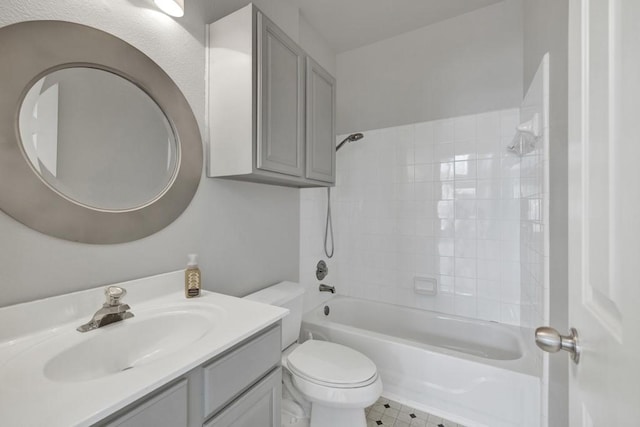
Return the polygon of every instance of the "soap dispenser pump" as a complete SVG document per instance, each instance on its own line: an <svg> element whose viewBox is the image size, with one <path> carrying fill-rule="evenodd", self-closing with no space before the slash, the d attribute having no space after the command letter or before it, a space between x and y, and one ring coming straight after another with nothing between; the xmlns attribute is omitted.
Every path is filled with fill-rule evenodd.
<svg viewBox="0 0 640 427"><path fill-rule="evenodd" d="M197 254L189 254L189 261L187 265L187 269L185 271L185 294L186 298L191 298L195 297L200 296L201 290L201 273L197 263Z"/></svg>

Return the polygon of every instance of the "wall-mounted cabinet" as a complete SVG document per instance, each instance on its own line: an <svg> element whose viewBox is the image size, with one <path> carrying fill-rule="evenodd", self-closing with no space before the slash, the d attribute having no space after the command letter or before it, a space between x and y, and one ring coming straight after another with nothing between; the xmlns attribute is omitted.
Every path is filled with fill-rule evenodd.
<svg viewBox="0 0 640 427"><path fill-rule="evenodd" d="M299 187L328 186L335 182L335 79L310 57L292 40L259 10L251 4L209 25L208 120L209 133L208 176Z"/></svg>

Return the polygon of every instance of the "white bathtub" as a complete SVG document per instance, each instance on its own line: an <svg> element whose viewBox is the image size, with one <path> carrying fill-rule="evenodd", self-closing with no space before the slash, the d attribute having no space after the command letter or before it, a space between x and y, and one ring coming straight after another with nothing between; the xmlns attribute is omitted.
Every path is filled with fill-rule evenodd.
<svg viewBox="0 0 640 427"><path fill-rule="evenodd" d="M540 423L540 382L536 370L531 346L532 332L526 329L490 322L486 322L354 298L336 296L304 315L301 336L308 339L310 332L313 337L347 345L364 353L376 363L384 385L384 396L468 426L509 426L538 427ZM330 314L324 315L326 306Z"/></svg>

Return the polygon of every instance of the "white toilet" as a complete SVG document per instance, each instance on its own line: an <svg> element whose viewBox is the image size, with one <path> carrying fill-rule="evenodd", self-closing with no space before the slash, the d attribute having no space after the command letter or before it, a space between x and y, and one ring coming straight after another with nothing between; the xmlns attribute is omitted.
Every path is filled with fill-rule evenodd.
<svg viewBox="0 0 640 427"><path fill-rule="evenodd" d="M311 404L310 427L367 427L364 408L373 404L382 394L382 382L378 375L376 366L368 357L348 347L326 341L308 340L301 344L296 343L300 332L303 304L304 288L297 283L281 282L244 298L289 309L290 313L282 322L283 402L283 411L297 413L304 418L305 409ZM283 425L287 425L289 417L283 416Z"/></svg>

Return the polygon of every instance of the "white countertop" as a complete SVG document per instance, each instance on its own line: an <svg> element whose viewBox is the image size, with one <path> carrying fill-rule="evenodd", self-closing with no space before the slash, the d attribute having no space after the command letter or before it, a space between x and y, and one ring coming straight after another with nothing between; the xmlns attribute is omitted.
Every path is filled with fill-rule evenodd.
<svg viewBox="0 0 640 427"><path fill-rule="evenodd" d="M119 284L129 292L122 301L129 304L135 317L92 331L81 333L75 330L79 325L87 322L104 301L103 287L8 307L0 308L0 424L7 426L47 426L52 427L89 426L175 379L286 316L289 310L242 299L205 291L200 297L189 299L184 298L183 270ZM141 321L166 305L214 313L215 325L203 336L180 350L131 369L93 379L68 382L51 380L45 373L43 367L52 357L82 340L128 326L128 321Z"/></svg>

